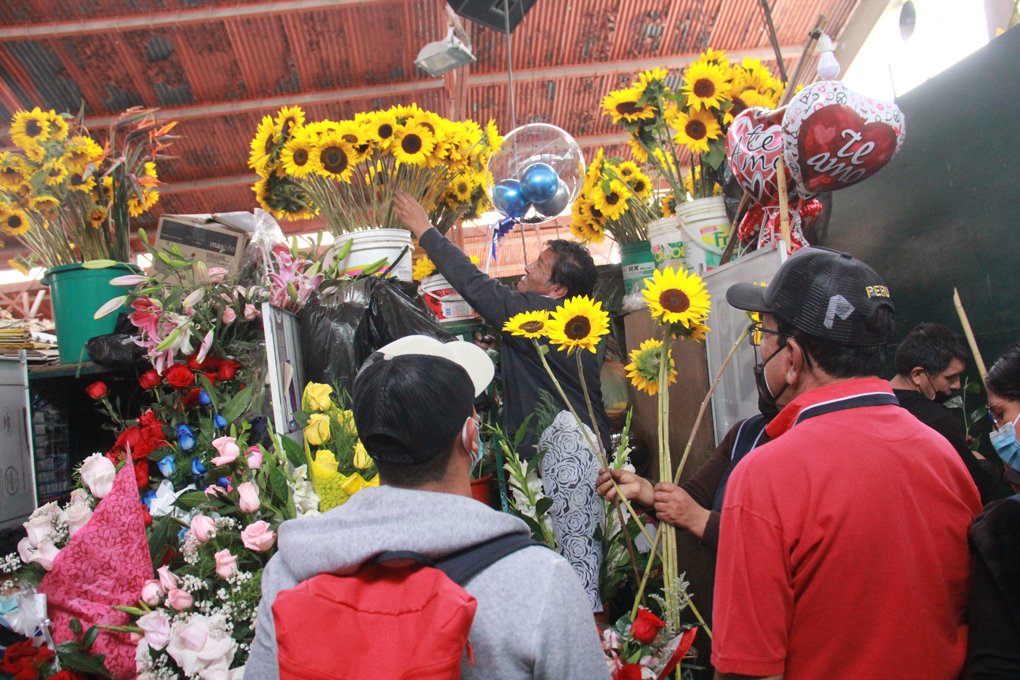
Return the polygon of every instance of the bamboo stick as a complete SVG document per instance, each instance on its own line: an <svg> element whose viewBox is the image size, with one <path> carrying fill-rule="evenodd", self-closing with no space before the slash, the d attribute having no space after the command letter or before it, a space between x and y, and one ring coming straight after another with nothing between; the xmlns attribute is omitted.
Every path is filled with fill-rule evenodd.
<svg viewBox="0 0 1020 680"><path fill-rule="evenodd" d="M953 292L953 298L954 304L970 348L975 360L975 363L982 381L987 380L987 370L980 351L966 312L962 303L958 290L954 287Z"/></svg>

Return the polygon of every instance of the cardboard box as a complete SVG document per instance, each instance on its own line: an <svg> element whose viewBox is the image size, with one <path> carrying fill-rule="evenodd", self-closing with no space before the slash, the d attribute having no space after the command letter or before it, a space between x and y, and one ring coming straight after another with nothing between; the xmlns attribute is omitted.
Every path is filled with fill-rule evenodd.
<svg viewBox="0 0 1020 680"><path fill-rule="evenodd" d="M167 249L175 245L185 259L203 262L207 268L222 267L230 274L236 274L242 263L250 232L244 219L239 216L246 215L251 221L253 231L253 216L249 213L230 213L222 218L216 215L164 215L160 218L154 243L156 249ZM157 272L167 273L170 269L156 257L154 267Z"/></svg>

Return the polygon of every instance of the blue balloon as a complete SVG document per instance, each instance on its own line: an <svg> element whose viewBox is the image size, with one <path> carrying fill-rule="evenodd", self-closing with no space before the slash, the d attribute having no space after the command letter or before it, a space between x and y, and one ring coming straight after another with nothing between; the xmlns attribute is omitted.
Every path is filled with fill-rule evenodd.
<svg viewBox="0 0 1020 680"><path fill-rule="evenodd" d="M532 203L538 203L550 200L556 194L560 181L555 169L546 163L539 162L529 165L523 172L521 182L521 193L526 200Z"/></svg>
<svg viewBox="0 0 1020 680"><path fill-rule="evenodd" d="M197 476L204 475L206 471L205 467L198 456L192 458L192 474Z"/></svg>
<svg viewBox="0 0 1020 680"><path fill-rule="evenodd" d="M530 203L522 196L522 184L517 179L504 179L496 183L493 188L493 205L500 212L510 217L519 217L527 211Z"/></svg>
<svg viewBox="0 0 1020 680"><path fill-rule="evenodd" d="M212 402L210 397L206 390L202 389L199 394L198 403L202 406L209 406Z"/></svg>
<svg viewBox="0 0 1020 680"><path fill-rule="evenodd" d="M221 429L226 429L228 424L225 418L220 414L218 413L213 416L213 423L216 428Z"/></svg>
<svg viewBox="0 0 1020 680"><path fill-rule="evenodd" d="M175 460L173 454L169 454L159 461L158 466L161 473L164 477L169 477L174 474L176 467Z"/></svg>
<svg viewBox="0 0 1020 680"><path fill-rule="evenodd" d="M563 180L558 179L558 186L556 191L550 199L540 202L535 202L534 207L543 216L547 218L560 215L570 203L570 192L569 188Z"/></svg>

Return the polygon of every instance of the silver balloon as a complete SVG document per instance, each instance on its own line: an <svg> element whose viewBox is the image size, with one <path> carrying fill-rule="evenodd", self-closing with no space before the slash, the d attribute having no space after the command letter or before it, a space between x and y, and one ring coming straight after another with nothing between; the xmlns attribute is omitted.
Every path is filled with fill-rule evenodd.
<svg viewBox="0 0 1020 680"><path fill-rule="evenodd" d="M557 189L553 196L545 201L537 203L533 203L533 207L545 218L551 218L560 215L567 207L570 203L570 190L566 183L561 179L559 179Z"/></svg>

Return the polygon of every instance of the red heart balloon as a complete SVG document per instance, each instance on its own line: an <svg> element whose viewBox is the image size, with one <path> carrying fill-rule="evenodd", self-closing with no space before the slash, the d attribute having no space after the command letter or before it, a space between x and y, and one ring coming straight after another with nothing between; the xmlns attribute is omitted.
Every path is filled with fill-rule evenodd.
<svg viewBox="0 0 1020 680"><path fill-rule="evenodd" d="M837 81L822 81L802 90L788 106L783 119L784 152L790 176L801 194L806 196L825 191L832 191L850 186L873 175L890 161L902 145L904 130L903 114L896 105L878 101L856 94Z"/></svg>
<svg viewBox="0 0 1020 680"><path fill-rule="evenodd" d="M778 201L778 188L776 181L778 162L783 153L782 125L783 109L775 111L762 108L749 108L737 115L732 122L727 133L727 157L734 175L738 182L751 197L755 204L770 205Z"/></svg>

